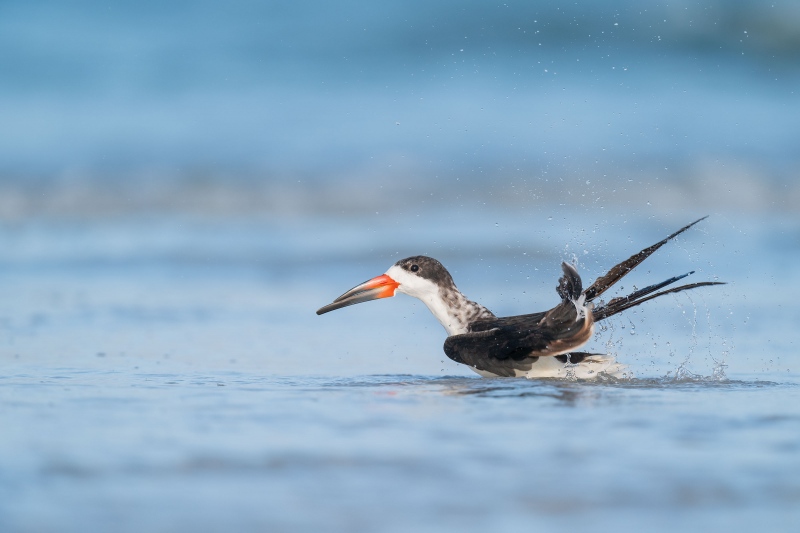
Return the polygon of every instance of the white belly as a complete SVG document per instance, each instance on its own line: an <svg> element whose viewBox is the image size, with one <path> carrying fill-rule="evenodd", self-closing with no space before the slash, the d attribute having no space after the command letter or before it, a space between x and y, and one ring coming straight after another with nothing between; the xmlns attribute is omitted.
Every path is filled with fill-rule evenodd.
<svg viewBox="0 0 800 533"><path fill-rule="evenodd" d="M580 364L572 365L565 364L550 356L541 356L528 372L518 371L516 377L524 377L529 379L544 378L576 379L589 380L600 377L629 378L633 376L626 365L616 362L615 357L604 355L594 355L586 358ZM494 374L473 368L474 371L483 377L499 377Z"/></svg>

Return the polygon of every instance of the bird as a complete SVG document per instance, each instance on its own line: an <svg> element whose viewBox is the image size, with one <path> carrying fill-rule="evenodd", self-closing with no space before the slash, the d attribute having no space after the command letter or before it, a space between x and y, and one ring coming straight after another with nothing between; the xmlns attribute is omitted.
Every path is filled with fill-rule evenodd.
<svg viewBox="0 0 800 533"><path fill-rule="evenodd" d="M664 295L701 287L725 284L717 281L703 281L660 290L690 275L695 271L676 276L603 303L598 298L662 246L706 218L706 216L691 223L616 265L585 289L576 267L566 262L561 263L562 275L555 290L562 301L549 310L516 316L499 317L482 305L467 298L456 286L451 275L437 259L421 255L399 260L383 274L358 285L315 312L319 315L362 302L391 297L403 293L421 300L444 327L447 334L443 351L452 360L467 366L483 377L567 377L592 379L603 376L619 377L627 375L626 367L609 355L577 351L592 338L595 324L630 308Z"/></svg>

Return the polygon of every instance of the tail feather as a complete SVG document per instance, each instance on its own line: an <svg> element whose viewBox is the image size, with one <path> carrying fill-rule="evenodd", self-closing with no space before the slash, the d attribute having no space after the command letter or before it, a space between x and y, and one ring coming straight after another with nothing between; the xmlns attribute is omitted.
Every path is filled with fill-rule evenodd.
<svg viewBox="0 0 800 533"><path fill-rule="evenodd" d="M687 275L683 275L653 286L637 291L626 297L612 299L608 304L593 310L593 317L596 322L617 314L630 308L658 297L669 294L705 286L720 285L724 285L724 282L700 282L679 286L644 297L634 298L634 295L642 296L642 292L653 287L657 289L686 276ZM649 294L650 291L643 294Z"/></svg>
<svg viewBox="0 0 800 533"><path fill-rule="evenodd" d="M708 217L706 216L695 221L685 226L659 242L641 251L615 266L606 274L597 279L585 292L587 302L590 302L602 294L662 246L694 225Z"/></svg>

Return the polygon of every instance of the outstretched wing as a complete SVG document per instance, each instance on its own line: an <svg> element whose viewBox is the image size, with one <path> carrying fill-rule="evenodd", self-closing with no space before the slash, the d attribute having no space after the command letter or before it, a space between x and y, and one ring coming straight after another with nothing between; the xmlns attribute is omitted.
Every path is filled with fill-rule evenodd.
<svg viewBox="0 0 800 533"><path fill-rule="evenodd" d="M588 288L584 292L586 296L586 301L590 302L597 298L651 255L667 242L681 234L690 228L709 217L705 216L687 225L651 246L635 254L624 261L616 265L604 275L600 277Z"/></svg>

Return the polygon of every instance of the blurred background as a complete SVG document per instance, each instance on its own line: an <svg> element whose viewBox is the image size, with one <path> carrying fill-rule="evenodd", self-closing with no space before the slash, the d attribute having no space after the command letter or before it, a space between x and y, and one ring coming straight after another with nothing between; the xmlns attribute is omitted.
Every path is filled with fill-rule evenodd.
<svg viewBox="0 0 800 533"><path fill-rule="evenodd" d="M660 212L678 208L754 212L793 211L800 202L800 97L800 6L792 0L681 0L643 4L635 1L507 2L410 1L388 5L350 1L281 3L253 1L104 2L91 0L27 2L8 0L0 4L0 217L6 221L33 216L100 216L148 212L323 214L388 211L416 214L418 210L489 205L549 209L555 205L636 210L647 201Z"/></svg>
<svg viewBox="0 0 800 533"><path fill-rule="evenodd" d="M708 372L732 347L762 346L758 335L735 336L735 327L776 332L777 354L739 361L741 370L785 369L781 358L793 341L777 333L790 325L783 305L794 305L796 276L781 266L793 262L800 248L800 122L800 5L796 2L679 0L667 2L497 2L417 1L368 5L361 2L105 2L88 0L69 2L2 2L0 8L0 269L4 282L5 355L40 361L108 353L182 357L189 364L226 366L233 360L278 373L462 372L440 354L441 330L422 307L408 301L369 305L318 318L312 311L403 257L424 253L444 261L465 293L501 315L549 308L560 260L577 262L587 283L617 262L702 215L714 215L686 237L689 248L669 246L632 283L642 286L684 271L740 284L715 291L706 329L727 342L709 341ZM626 352L649 352L663 374L678 365L666 355L692 353L698 325L690 319L670 349L652 339L628 339ZM637 311L653 336L662 310L675 308L675 299ZM374 357L387 346L413 358ZM354 339L345 332L355 327L376 333Z"/></svg>

